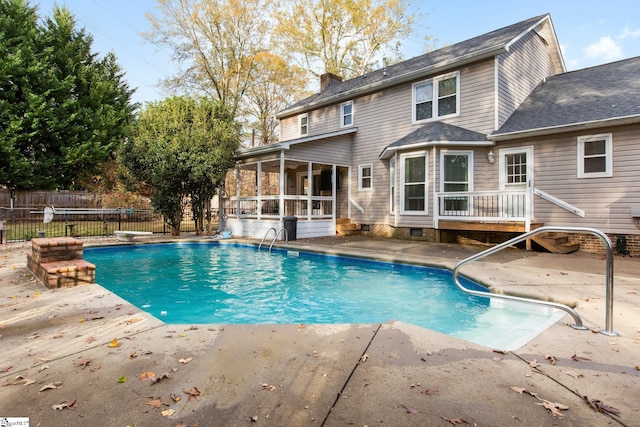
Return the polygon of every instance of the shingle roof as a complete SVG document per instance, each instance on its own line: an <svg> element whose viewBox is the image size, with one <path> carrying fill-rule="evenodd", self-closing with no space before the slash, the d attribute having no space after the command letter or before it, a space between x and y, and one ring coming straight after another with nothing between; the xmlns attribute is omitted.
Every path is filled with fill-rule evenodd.
<svg viewBox="0 0 640 427"><path fill-rule="evenodd" d="M353 92L364 90L370 86L378 88L387 84L397 84L397 80L407 76L416 77L413 73L422 73L426 75L440 70L445 67L453 67L467 61L479 59L485 55L496 55L505 49L516 38L549 16L545 14L528 19L520 22L428 53L355 78L332 84L324 90L290 106L278 114L279 118L295 113L305 107L317 105L322 105L326 102L335 102L339 99L353 96Z"/></svg>
<svg viewBox="0 0 640 427"><path fill-rule="evenodd" d="M513 134L545 130L557 132L557 128L574 125L595 125L602 121L635 117L640 121L640 57L629 59L599 66L566 73L550 77L533 91L502 126L491 135L490 139Z"/></svg>
<svg viewBox="0 0 640 427"><path fill-rule="evenodd" d="M485 134L477 132L442 122L433 122L425 125L387 146L380 155L380 158L385 158L395 151L402 148L422 144L427 145L433 143L458 142L472 143L477 142L488 142Z"/></svg>

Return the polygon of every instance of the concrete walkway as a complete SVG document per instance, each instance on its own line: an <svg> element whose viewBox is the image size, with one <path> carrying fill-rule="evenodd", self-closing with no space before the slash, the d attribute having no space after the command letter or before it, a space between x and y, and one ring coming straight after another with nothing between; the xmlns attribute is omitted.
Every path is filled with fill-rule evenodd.
<svg viewBox="0 0 640 427"><path fill-rule="evenodd" d="M27 244L13 244L0 247L0 382L0 417L28 417L32 426L349 426L448 426L464 423L481 426L594 426L609 425L640 426L640 258L615 258L615 297L613 327L621 336L611 337L596 332L605 326L604 257L582 253L557 255L508 250L466 266L462 273L490 286L493 291L529 295L573 304L592 331L576 331L566 325L573 322L569 315L518 350L500 352L405 323L351 325L166 325L95 284L56 290L45 290L26 270ZM348 238L298 240L283 247L412 262L449 268L482 248L403 241Z"/></svg>

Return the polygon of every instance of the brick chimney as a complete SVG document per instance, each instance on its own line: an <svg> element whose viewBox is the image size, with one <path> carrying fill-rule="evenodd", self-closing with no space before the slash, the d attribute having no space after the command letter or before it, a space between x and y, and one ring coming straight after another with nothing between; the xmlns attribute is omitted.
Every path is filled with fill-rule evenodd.
<svg viewBox="0 0 640 427"><path fill-rule="evenodd" d="M328 72L323 74L320 77L320 88L322 92L324 90L333 84L342 82L342 77L336 75Z"/></svg>

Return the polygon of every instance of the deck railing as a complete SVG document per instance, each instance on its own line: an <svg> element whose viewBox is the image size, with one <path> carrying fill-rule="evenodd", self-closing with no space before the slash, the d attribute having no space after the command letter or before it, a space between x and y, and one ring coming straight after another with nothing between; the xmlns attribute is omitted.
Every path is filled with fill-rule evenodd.
<svg viewBox="0 0 640 427"><path fill-rule="evenodd" d="M333 197L325 196L285 195L282 199L284 206L284 210L280 210L281 200L280 196L261 196L231 197L223 200L224 215L229 218L251 218L255 219L268 218L279 218L281 212L286 216L295 216L301 219L324 219L333 217L333 206L334 202Z"/></svg>
<svg viewBox="0 0 640 427"><path fill-rule="evenodd" d="M531 207L530 193L526 191L479 191L477 192L444 192L436 193L434 215L435 228L438 228L439 221L446 220L465 221L494 222L513 221L524 222L529 225L531 221Z"/></svg>

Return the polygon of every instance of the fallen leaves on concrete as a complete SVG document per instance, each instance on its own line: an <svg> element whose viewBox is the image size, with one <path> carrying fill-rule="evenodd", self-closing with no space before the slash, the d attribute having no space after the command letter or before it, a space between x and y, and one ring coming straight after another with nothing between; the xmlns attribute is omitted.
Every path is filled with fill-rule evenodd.
<svg viewBox="0 0 640 427"><path fill-rule="evenodd" d="M575 361L591 361L591 359L586 357L578 356L577 354L573 354L575 355L571 356L571 359Z"/></svg>
<svg viewBox="0 0 640 427"><path fill-rule="evenodd" d="M603 404L605 403L598 399L590 399L586 396L583 396L583 399L594 411L606 414L607 415L613 415L620 416L620 410L616 408L609 405Z"/></svg>
<svg viewBox="0 0 640 427"><path fill-rule="evenodd" d="M542 406L550 411L554 417L562 419L565 415L560 411L569 409L569 407L563 404L555 402L552 402L542 398L537 394L526 389L526 388L511 386L510 389L515 392L521 394L525 393L534 397L539 400L536 404Z"/></svg>
<svg viewBox="0 0 640 427"><path fill-rule="evenodd" d="M73 399L56 405L52 405L52 409L55 410L63 410L67 408L73 408L77 407L77 403L76 399Z"/></svg>
<svg viewBox="0 0 640 427"><path fill-rule="evenodd" d="M452 418L454 419L447 418L441 415L440 416L441 418L446 421L453 425L462 424L468 424L470 423L461 418Z"/></svg>
<svg viewBox="0 0 640 427"><path fill-rule="evenodd" d="M41 388L39 391L40 392L52 389L56 389L61 387L62 386L62 382L52 382L42 387Z"/></svg>

